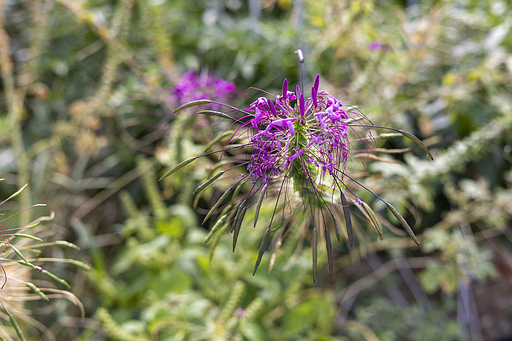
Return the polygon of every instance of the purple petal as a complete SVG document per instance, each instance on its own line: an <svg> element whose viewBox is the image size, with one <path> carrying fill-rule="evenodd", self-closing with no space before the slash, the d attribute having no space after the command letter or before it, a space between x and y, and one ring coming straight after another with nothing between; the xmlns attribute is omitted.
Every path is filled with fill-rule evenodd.
<svg viewBox="0 0 512 341"><path fill-rule="evenodd" d="M299 106L301 117L305 116L304 115L305 107L304 97L301 93L300 98Z"/></svg>
<svg viewBox="0 0 512 341"><path fill-rule="evenodd" d="M317 76L316 76L313 88L315 89L315 93L318 92L320 77L318 73Z"/></svg>
<svg viewBox="0 0 512 341"><path fill-rule="evenodd" d="M300 99L301 93L299 85L297 85L296 88L296 99Z"/></svg>
<svg viewBox="0 0 512 341"><path fill-rule="evenodd" d="M274 105L272 101L268 99L267 98L267 102L270 108L270 109L274 116L277 116L277 113Z"/></svg>

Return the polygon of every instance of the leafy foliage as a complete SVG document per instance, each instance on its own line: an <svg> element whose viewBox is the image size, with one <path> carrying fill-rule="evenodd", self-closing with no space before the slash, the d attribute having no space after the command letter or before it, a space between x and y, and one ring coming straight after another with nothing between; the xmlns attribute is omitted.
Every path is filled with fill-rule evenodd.
<svg viewBox="0 0 512 341"><path fill-rule="evenodd" d="M99 297L110 310L99 309L96 316L106 334L114 340L148 340L152 338L175 340L179 339L192 340L238 339L259 340L277 337L284 340L292 340L299 334L315 340L329 336L335 314L335 307L331 297L318 289L306 289L304 281L310 274L309 261L301 257L282 270L286 260L280 259L272 272L251 277L251 271L257 251L255 242L258 232L240 234L240 248L246 250L242 255L230 252L229 241L223 238L216 247L217 251L212 260L204 243L206 232L196 229L195 213L188 206L176 205L162 211L157 210L163 204L158 194L151 191L147 195L153 207L146 212L138 210L127 192L122 193L122 202L130 216L120 233L127 239L126 246L116 257L109 273L92 273L90 279L98 289L101 282L111 283L110 290L98 290ZM147 170L143 176L154 183L157 179ZM282 324L287 327L283 330L277 327ZM134 311L139 311L137 320ZM83 338L92 337L86 333Z"/></svg>
<svg viewBox="0 0 512 341"><path fill-rule="evenodd" d="M29 339L44 338L28 325L45 325L61 340L154 339L205 339L216 336L235 339L321 340L398 339L410 340L499 339L512 334L510 311L501 306L485 309L491 302L510 302L512 294L503 283L512 270L510 224L512 211L511 132L512 119L510 5L508 1L474 1L426 0L406 9L403 1L338 0L292 1L281 0L259 1L106 1L0 1L0 171L7 181L0 189L3 199L30 183L18 198L22 209L43 201L57 215L37 236L45 240L68 240L81 247L80 252L54 244L44 248L49 258L81 261L94 269L88 273L59 262L50 270L71 285L73 293L84 302L87 320L70 318L81 314L61 299L48 309L38 292L24 283L33 283L49 297L50 278L12 260L20 260L12 249L4 253L6 271L21 282L9 281L1 293L4 300L11 284L37 301L7 307ZM391 205L411 226L423 249L408 240L395 213L363 190L354 193L371 207L382 228L383 239L379 242L368 219L354 211L350 238L340 218L338 229L342 240L354 240L333 246L334 284L327 285L326 255L318 251L319 281L311 286L310 235L300 232L283 241L278 232L266 235L266 244L258 244L266 231L252 228L252 207L240 229L237 252L233 253L228 229L220 225L205 247L203 243L209 229L216 224L216 211L203 226L198 225L231 182L224 175L194 198L193 190L217 173L215 157L199 159L156 184L156 179L178 163L204 152L225 126L208 107L196 107L203 114L193 117L190 107L174 114L179 105L172 99L171 90L187 71L206 72L235 83L240 91L231 104L241 108L261 94L254 87L278 93L283 79L299 83L301 78L294 51L301 48L305 55L305 86L319 73L327 91L343 102L356 103L374 125L398 127L419 137L431 151L435 161L425 158L420 146L401 134L375 134L376 144L346 162L352 175ZM42 242L16 236L11 242L31 264L37 264L25 246L35 247ZM268 222L273 210L263 200L257 221ZM3 315L4 336L17 338L8 315ZM28 226L36 210L24 212L14 226ZM43 313L26 323L18 318L29 309ZM262 268L252 277L253 266L259 254ZM231 190L244 194L247 189L236 187ZM292 223L301 225L300 213ZM5 210L16 210L6 202Z"/></svg>

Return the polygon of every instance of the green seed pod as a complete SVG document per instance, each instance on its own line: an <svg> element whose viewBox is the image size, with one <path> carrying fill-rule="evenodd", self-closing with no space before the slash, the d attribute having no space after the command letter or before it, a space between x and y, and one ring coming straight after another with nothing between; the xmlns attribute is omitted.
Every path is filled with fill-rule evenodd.
<svg viewBox="0 0 512 341"><path fill-rule="evenodd" d="M33 283L29 282L28 282L24 284L32 290L32 291L40 296L42 300L47 301L49 301L49 298L36 286Z"/></svg>

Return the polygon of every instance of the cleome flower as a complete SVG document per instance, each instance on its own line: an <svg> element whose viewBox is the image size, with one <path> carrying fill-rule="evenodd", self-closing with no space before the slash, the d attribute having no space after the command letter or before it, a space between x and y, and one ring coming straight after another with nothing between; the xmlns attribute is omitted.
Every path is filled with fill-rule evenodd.
<svg viewBox="0 0 512 341"><path fill-rule="evenodd" d="M417 137L403 130L376 126L354 106L343 104L326 91L319 89L320 78L318 74L311 89L311 95L306 99L299 86L294 91L289 91L287 80L283 82L282 92L271 99L260 97L247 108L241 110L216 101L198 100L182 105L176 111L208 103L229 108L226 112L203 110L197 113L216 117L229 122L229 128L210 144L207 148L227 137L228 141L223 148L188 159L180 163L163 175L159 181L199 158L216 154L232 156L238 150L242 150L241 157L231 157L232 161L222 162L214 170L222 169L198 187L194 193L201 192L229 171L244 166L246 170L211 208L205 217L204 222L217 212L221 206L232 193L233 200L222 211L209 236L218 229L230 224L233 235L233 248L234 252L243 219L249 207L255 206L254 226L256 226L262 202L266 197L276 197L272 217L263 237L255 267L255 273L270 242L270 233L280 227L272 226L277 210L292 205L301 205L303 212L309 212L310 222L313 265L313 279L316 280L318 229L322 229L326 244L331 282L333 274L333 256L327 220L332 220L337 238L341 242L341 235L338 222L332 208L337 206L342 208L350 245L353 245L352 223L349 206L355 204L382 237L380 225L370 206L361 200L346 184L348 179L369 191L346 172L346 164L351 152L358 153L353 143L371 140L371 129L377 128L391 130L413 140L432 158L431 153ZM393 206L370 191L377 199L381 200L398 220L416 244L421 246L409 225ZM248 193L237 197L241 187L246 184L250 184Z"/></svg>
<svg viewBox="0 0 512 341"><path fill-rule="evenodd" d="M194 151L195 147L200 148L209 142L209 136L214 136L218 132L213 130L207 117L198 116L191 110L182 112L180 116L174 118L173 123L168 132L163 144L157 147L156 157L161 163L166 164L172 163L174 159L181 161L190 155L194 155ZM225 80L213 74L215 73L204 70L199 73L192 71L185 72L177 79L174 85L169 92L168 101L174 108L189 102L203 99L214 98L221 102L225 102L235 97L238 92L234 83ZM212 104L208 107L217 111L220 107L219 105ZM201 134L196 133L199 130Z"/></svg>
<svg viewBox="0 0 512 341"><path fill-rule="evenodd" d="M181 105L188 102L196 100L209 98L210 96L216 98L220 101L226 100L232 97L234 92L236 89L234 83L222 79L210 73L203 72L198 76L195 71L190 71L183 74L177 83L172 87L171 92L170 101L177 103Z"/></svg>

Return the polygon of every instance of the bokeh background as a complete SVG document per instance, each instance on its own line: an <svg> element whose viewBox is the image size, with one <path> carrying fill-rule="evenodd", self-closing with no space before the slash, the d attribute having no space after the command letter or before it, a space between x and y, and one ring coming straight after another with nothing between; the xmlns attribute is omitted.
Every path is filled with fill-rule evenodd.
<svg viewBox="0 0 512 341"><path fill-rule="evenodd" d="M28 182L29 186L1 210L15 210L40 202L49 206L24 212L18 219L23 224L39 216L55 215L36 232L46 240L66 240L80 246L80 250L49 245L39 257L79 261L90 265L90 271L66 262L48 262L43 265L68 282L86 312L82 319L79 304L59 294L48 301L13 299L8 309L18 311L19 326L28 340L431 340L505 340L512 337L512 2L504 0L217 0L0 0L0 157L1 195L4 199ZM293 89L302 79L307 88L318 73L323 87L344 103L355 105L375 124L408 130L423 140L435 156L433 162L410 141L400 137L377 138L375 147L389 152L376 153L378 158L349 163L348 172L395 206L410 223L424 247L416 247L382 205L363 191L358 192L375 210L384 227L384 239L380 242L364 219L355 225L356 243L351 249L345 241L335 245L335 281L330 285L324 253L320 253L319 280L313 285L309 239L305 233L291 233L288 241L267 252L255 277L252 272L265 226L254 229L249 218L244 223L237 250L232 253L229 233L218 233L205 245L204 240L213 223L199 224L214 200L228 185L220 182L197 199L191 194L213 168L214 160L206 158L157 184L156 180L178 162L200 153L215 136L210 120L192 120L195 108L175 114L174 110L191 95L220 99L238 107L246 107L262 93L253 87L277 94L285 77ZM8 340L18 340L12 321L2 312L0 334ZM304 74L294 51L300 48L305 54ZM197 85L191 94L180 91L188 81ZM31 270L23 276L36 283L41 275ZM274 206L263 206L261 214L268 219ZM9 291L0 291L8 299Z"/></svg>

